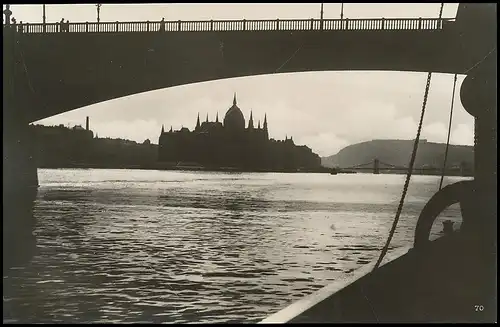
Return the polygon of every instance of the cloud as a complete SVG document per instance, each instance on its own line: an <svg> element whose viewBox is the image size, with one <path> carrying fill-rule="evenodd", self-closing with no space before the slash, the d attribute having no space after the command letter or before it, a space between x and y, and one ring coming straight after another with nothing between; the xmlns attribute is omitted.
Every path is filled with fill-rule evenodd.
<svg viewBox="0 0 500 327"><path fill-rule="evenodd" d="M349 145L349 142L337 136L335 133L331 132L330 133L326 132L326 133L315 134L302 136L298 138L294 138L294 143L298 145L307 145L311 148L315 150L318 155L322 156L328 156L336 153L345 147Z"/></svg>
<svg viewBox="0 0 500 327"><path fill-rule="evenodd" d="M435 122L422 127L422 138L424 138L432 142L446 142L447 134L447 128L443 123Z"/></svg>
<svg viewBox="0 0 500 327"><path fill-rule="evenodd" d="M453 131L451 135L451 142L449 142L453 144L464 145L473 145L474 143L474 128L467 124L458 124L458 125Z"/></svg>

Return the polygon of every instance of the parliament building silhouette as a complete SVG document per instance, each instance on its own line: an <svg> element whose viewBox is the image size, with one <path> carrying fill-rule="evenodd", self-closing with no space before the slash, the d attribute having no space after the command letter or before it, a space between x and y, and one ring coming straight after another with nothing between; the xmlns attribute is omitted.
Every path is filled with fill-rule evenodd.
<svg viewBox="0 0 500 327"><path fill-rule="evenodd" d="M317 169L321 167L321 158L308 147L295 145L293 139L288 137L283 141L269 139L267 116L266 114L262 126L259 121L257 127L254 126L253 116L251 112L246 129L244 115L238 106L235 93L232 106L227 111L222 123L217 115L215 122L210 122L207 115L206 121L201 123L198 115L196 126L192 132L186 126L176 131L171 128L167 133L163 126L159 137L158 158L160 162L168 162L173 164L186 163L193 163L208 168L231 168L255 171L304 171Z"/></svg>

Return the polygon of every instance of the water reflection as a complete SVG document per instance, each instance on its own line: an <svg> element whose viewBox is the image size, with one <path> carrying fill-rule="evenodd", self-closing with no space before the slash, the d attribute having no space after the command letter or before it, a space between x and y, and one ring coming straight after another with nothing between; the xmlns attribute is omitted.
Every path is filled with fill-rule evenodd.
<svg viewBox="0 0 500 327"><path fill-rule="evenodd" d="M40 188L35 210L38 224L36 231L40 252L27 268L13 270L4 280L4 321L31 322L171 322L255 322L368 262L377 256L390 228L405 177L382 175L274 174L235 174L109 170L41 170L40 175ZM440 181L437 177L414 176L401 220L392 247L400 247L411 243L416 219L425 202L435 191ZM444 217L458 220L459 211L452 208ZM435 234L442 228L440 223Z"/></svg>

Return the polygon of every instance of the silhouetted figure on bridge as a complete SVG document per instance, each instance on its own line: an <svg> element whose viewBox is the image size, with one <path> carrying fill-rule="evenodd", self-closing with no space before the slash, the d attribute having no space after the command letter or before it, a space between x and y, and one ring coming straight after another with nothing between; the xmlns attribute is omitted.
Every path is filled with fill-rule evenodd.
<svg viewBox="0 0 500 327"><path fill-rule="evenodd" d="M66 20L66 22L64 22L64 18L62 18L59 24L60 26L60 32L69 32L69 20Z"/></svg>
<svg viewBox="0 0 500 327"><path fill-rule="evenodd" d="M165 30L165 20L163 17L160 23L160 27L159 30L160 32L164 32Z"/></svg>
<svg viewBox="0 0 500 327"><path fill-rule="evenodd" d="M18 32L21 33L23 33L23 23L21 20L18 27Z"/></svg>
<svg viewBox="0 0 500 327"><path fill-rule="evenodd" d="M5 16L5 19L6 25L9 25L9 23L11 20L10 18L12 14L12 11L10 9L10 5L6 5L6 9L3 12Z"/></svg>
<svg viewBox="0 0 500 327"><path fill-rule="evenodd" d="M12 16L11 23L14 25L18 24L17 23L16 19L13 17Z"/></svg>

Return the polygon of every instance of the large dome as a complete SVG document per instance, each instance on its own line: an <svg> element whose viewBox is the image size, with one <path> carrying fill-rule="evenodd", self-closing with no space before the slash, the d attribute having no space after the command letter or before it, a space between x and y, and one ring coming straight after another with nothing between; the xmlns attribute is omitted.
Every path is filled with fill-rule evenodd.
<svg viewBox="0 0 500 327"><path fill-rule="evenodd" d="M242 112L238 107L236 101L236 96L235 94L233 101L233 105L227 112L224 118L224 127L226 127L235 130L244 130L245 126L245 120Z"/></svg>

